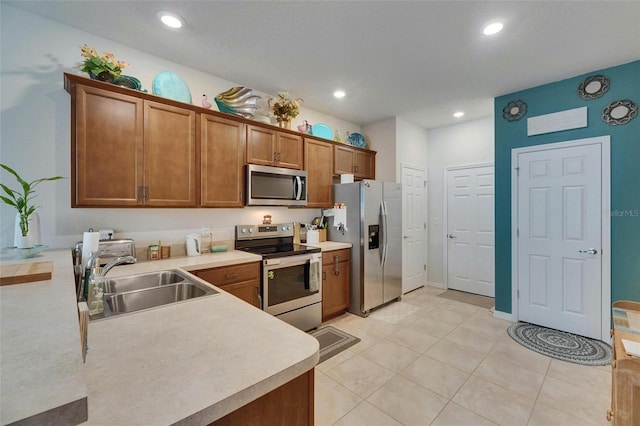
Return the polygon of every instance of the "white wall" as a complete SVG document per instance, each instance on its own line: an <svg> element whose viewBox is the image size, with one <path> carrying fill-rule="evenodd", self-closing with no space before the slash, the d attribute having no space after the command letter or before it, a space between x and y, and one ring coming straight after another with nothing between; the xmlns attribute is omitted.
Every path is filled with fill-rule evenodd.
<svg viewBox="0 0 640 426"><path fill-rule="evenodd" d="M444 247L444 231L443 226L444 202L444 169L448 167L484 163L494 163L494 120L492 116L455 125L428 130L428 207L429 229L428 263L427 267L429 284L440 287L444 286L445 269L443 253Z"/></svg>
<svg viewBox="0 0 640 426"><path fill-rule="evenodd" d="M393 182L396 178L396 117L386 119L363 126L363 132L369 149L376 151L376 180Z"/></svg>
<svg viewBox="0 0 640 426"><path fill-rule="evenodd" d="M397 160L396 173L396 182L402 182L402 164L413 166L417 168L427 169L428 131L397 116L396 123L396 156Z"/></svg>
<svg viewBox="0 0 640 426"><path fill-rule="evenodd" d="M131 47L52 21L0 2L0 104L1 108L0 161L13 167L27 180L58 175L70 176L70 95L63 90L63 72L86 75L77 70L81 60L79 47L86 43L102 51L106 50L114 53L117 59L129 62L131 66L123 72L141 80L143 87L150 90L153 78L159 71L170 70L180 75L190 88L195 105L199 103L203 92L212 101L216 94L243 83L228 81L149 54ZM213 228L215 240L226 240L233 225L243 223L258 223L267 211L273 215L274 221L309 221L320 213L318 209L255 208L233 209L70 209L70 180L43 183L39 188L37 202L41 219L42 243L54 247L71 247L89 227L115 229L117 236L133 237L140 246L162 238L163 243L174 244L182 242L186 232L199 229L203 225ZM292 124L296 126L306 119L312 124L322 122L344 135L346 131L360 132L360 126L303 107L300 114ZM13 245L13 225L15 210L3 204L0 208L0 245L7 246ZM1 182L15 188L15 180L3 171Z"/></svg>

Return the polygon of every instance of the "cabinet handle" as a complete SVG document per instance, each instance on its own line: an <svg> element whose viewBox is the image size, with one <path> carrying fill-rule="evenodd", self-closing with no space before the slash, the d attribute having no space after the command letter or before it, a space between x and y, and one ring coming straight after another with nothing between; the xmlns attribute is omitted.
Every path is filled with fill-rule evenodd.
<svg viewBox="0 0 640 426"><path fill-rule="evenodd" d="M149 186L145 186L145 199L148 200L149 200Z"/></svg>
<svg viewBox="0 0 640 426"><path fill-rule="evenodd" d="M339 256L335 255L337 256L334 256L334 274L335 276L339 276L339 271L338 266Z"/></svg>
<svg viewBox="0 0 640 426"><path fill-rule="evenodd" d="M227 274L225 275L225 279L232 279L238 277L238 274L236 273L232 273L234 274Z"/></svg>
<svg viewBox="0 0 640 426"><path fill-rule="evenodd" d="M326 281L327 277L326 279L326 273L324 270L322 273L322 280L325 281Z"/></svg>
<svg viewBox="0 0 640 426"><path fill-rule="evenodd" d="M610 409L608 410L607 411L606 417L608 421L611 421L614 416L614 412Z"/></svg>
<svg viewBox="0 0 640 426"><path fill-rule="evenodd" d="M261 296L259 287L256 287L256 293L259 305L258 307L261 309L263 309L262 297Z"/></svg>
<svg viewBox="0 0 640 426"><path fill-rule="evenodd" d="M143 199L144 197L144 187L139 185L137 193L138 199Z"/></svg>

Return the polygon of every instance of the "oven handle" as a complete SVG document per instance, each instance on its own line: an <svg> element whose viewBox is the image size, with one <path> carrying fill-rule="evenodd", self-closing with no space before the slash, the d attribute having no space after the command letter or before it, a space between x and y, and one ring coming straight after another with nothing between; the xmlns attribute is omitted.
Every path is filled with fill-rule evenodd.
<svg viewBox="0 0 640 426"><path fill-rule="evenodd" d="M311 262L313 260L322 260L322 253L314 253L312 254L301 255L293 256L284 256L286 257L267 259L263 260L263 266L282 265L300 265Z"/></svg>

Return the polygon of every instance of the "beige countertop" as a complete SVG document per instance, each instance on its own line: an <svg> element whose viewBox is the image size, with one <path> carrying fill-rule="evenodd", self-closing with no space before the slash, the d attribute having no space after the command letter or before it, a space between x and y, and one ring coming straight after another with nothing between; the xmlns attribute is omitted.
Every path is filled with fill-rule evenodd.
<svg viewBox="0 0 640 426"><path fill-rule="evenodd" d="M304 244L310 246L317 247L321 248L322 252L337 250L341 249L350 248L352 247L352 244L348 243L328 241L318 243L310 244Z"/></svg>
<svg viewBox="0 0 640 426"><path fill-rule="evenodd" d="M0 287L2 303L2 424L9 423L88 396L88 425L134 424L207 424L265 394L314 367L318 360L318 344L316 339L224 292L162 307L89 323L87 363L82 365L70 250L48 251L30 261L55 260L53 280ZM107 276L126 275L164 269L182 268L186 271L256 261L261 257L238 251L191 256L115 267Z"/></svg>

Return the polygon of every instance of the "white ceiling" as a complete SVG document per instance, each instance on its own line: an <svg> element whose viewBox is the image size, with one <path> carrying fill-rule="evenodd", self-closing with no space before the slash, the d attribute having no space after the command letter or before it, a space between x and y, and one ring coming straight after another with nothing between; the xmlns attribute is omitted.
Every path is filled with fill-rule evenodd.
<svg viewBox="0 0 640 426"><path fill-rule="evenodd" d="M451 116L456 110L466 111L465 120L493 115L493 97L640 59L640 1L417 1L277 1L51 1L6 1L16 6L61 22L267 93L283 91L304 99L305 106L360 124L366 124L397 115L426 128L438 127L461 121ZM185 19L187 25L180 30L167 30L157 21L156 12L163 9L177 13ZM481 31L486 24L498 20L504 23L504 31L494 36L484 36ZM338 88L345 90L348 96L341 100L333 99L332 92Z"/></svg>

